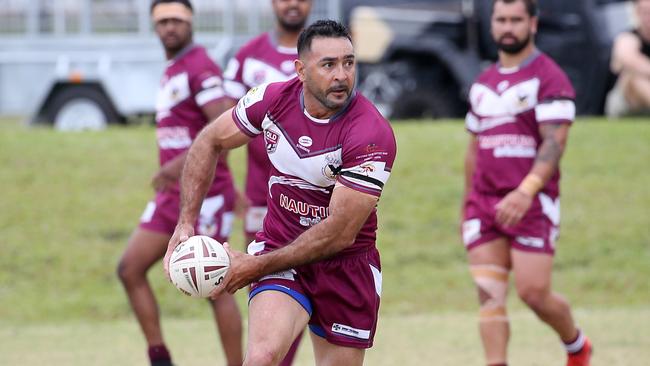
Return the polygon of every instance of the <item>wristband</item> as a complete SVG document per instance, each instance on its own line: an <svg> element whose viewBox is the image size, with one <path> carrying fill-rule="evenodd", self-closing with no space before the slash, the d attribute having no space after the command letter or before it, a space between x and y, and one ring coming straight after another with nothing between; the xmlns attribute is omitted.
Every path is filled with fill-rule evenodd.
<svg viewBox="0 0 650 366"><path fill-rule="evenodd" d="M523 193L531 197L535 196L539 192L543 186L543 182L542 178L537 175L533 173L529 173L521 182L517 189Z"/></svg>

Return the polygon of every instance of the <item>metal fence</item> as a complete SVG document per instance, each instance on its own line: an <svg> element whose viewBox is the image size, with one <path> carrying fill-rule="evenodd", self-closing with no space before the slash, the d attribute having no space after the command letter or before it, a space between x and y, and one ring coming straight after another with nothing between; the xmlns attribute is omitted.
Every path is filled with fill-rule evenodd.
<svg viewBox="0 0 650 366"><path fill-rule="evenodd" d="M149 16L150 0L0 0L0 36L61 36L103 34L133 34L148 35L152 31ZM195 30L199 32L240 34L255 34L272 26L273 22L270 0L193 0L195 11ZM312 18L333 17L340 18L340 0L315 0Z"/></svg>

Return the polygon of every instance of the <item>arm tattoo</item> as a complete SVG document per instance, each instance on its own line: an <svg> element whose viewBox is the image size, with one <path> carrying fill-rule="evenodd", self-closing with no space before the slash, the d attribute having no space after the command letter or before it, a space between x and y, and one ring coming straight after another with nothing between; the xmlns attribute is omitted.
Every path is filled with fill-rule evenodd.
<svg viewBox="0 0 650 366"><path fill-rule="evenodd" d="M558 165L564 149L563 142L559 140L562 138L558 133L561 129L566 128L560 124L547 124L540 127L540 132L542 135L543 141L540 147L535 160L537 162L542 162L556 166Z"/></svg>

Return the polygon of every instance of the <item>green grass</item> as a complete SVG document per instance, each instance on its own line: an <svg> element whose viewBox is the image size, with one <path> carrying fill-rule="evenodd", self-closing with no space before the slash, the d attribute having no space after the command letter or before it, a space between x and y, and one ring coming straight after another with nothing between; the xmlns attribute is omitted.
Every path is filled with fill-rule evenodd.
<svg viewBox="0 0 650 366"><path fill-rule="evenodd" d="M105 358L141 356L142 343L123 292L113 272L121 252L152 192L147 184L157 165L153 128L149 126L110 129L103 132L60 133L47 129L27 129L11 121L0 121L0 339L1 349L13 350L12 342L31 344L29 339L40 341L47 350L48 336L59 332L81 342L78 352L66 347L57 355L55 364L84 364L67 360L82 359L85 353L105 348L104 344L124 346L129 352L107 352ZM478 364L480 353L474 328L475 294L466 269L465 253L459 239L458 224L462 177L462 163L467 137L461 123L453 121L438 123L395 123L400 153L380 204L379 246L382 253L384 280L382 320L377 349L397 347L413 350L413 360L444 358L442 350L455 350L454 358L434 364ZM600 347L621 361L630 350L649 359L647 340L650 336L647 307L650 296L650 136L650 122L631 120L613 122L581 119L573 126L566 156L563 160L562 231L554 275L554 288L565 294L578 310L579 320L613 338ZM184 297L163 279L161 266L156 266L150 274L165 319L171 319L169 332L188 335L200 327L210 327L209 321L201 321L208 311L204 303ZM546 330L538 338L530 329L546 329L523 312L522 346L529 345L540 365L560 362L544 356L543 346L556 341ZM367 364L397 364L391 353L378 352ZM242 151L232 153L231 164L239 177L244 163ZM525 361L526 353L512 353L516 364L532 364ZM231 242L242 248L239 225ZM519 301L511 297L514 311L524 311ZM401 336L423 347L400 343ZM26 355L19 351L8 356L16 360ZM142 363L139 358L117 364ZM636 336L647 343L640 348ZM237 298L244 304L245 295L240 293ZM7 364L40 364L16 361ZM632 327L644 324L634 333Z"/></svg>

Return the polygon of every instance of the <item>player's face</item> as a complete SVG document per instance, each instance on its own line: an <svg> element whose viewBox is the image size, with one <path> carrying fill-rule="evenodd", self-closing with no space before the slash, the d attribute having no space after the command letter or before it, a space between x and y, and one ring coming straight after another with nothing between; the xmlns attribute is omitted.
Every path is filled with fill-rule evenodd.
<svg viewBox="0 0 650 366"><path fill-rule="evenodd" d="M165 18L155 23L155 30L165 49L168 53L175 54L191 42L192 36L192 27L189 22L174 18Z"/></svg>
<svg viewBox="0 0 650 366"><path fill-rule="evenodd" d="M272 4L275 15L280 26L287 31L292 32L297 32L303 29L311 10L312 2L311 0L273 0Z"/></svg>
<svg viewBox="0 0 650 366"><path fill-rule="evenodd" d="M332 110L337 110L343 107L351 96L355 80L355 61L352 43L346 38L317 37L312 39L311 48L297 63L297 70L300 78L303 82L307 91L313 95L325 108Z"/></svg>
<svg viewBox="0 0 650 366"><path fill-rule="evenodd" d="M517 54L533 41L533 37L537 30L537 18L529 15L523 1L516 1L512 3L506 3L502 1L497 1L494 6L491 22L491 32L494 40L501 51L511 54Z"/></svg>

